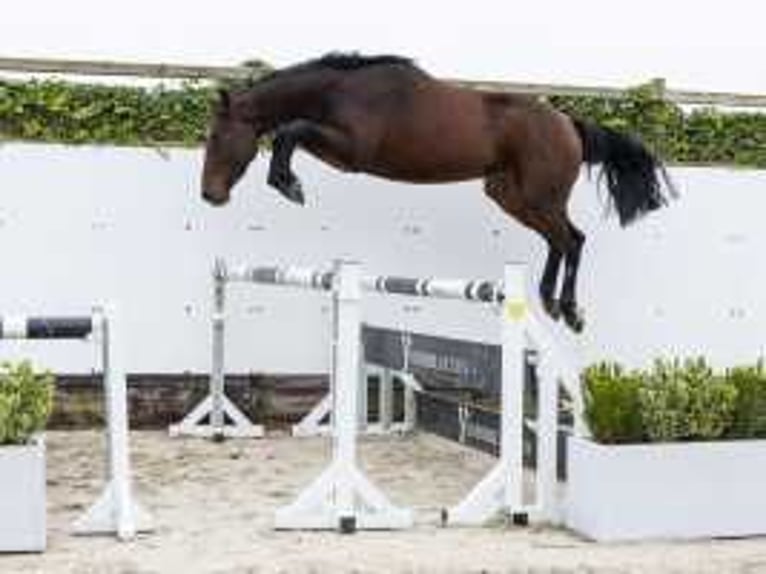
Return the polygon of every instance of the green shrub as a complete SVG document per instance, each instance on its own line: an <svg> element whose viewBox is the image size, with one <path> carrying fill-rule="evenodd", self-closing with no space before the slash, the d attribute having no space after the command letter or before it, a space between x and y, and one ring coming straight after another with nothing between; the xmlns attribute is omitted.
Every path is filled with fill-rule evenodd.
<svg viewBox="0 0 766 574"><path fill-rule="evenodd" d="M763 362L759 361L756 365L737 367L727 371L726 378L737 388L737 396L734 414L734 420L727 434L731 438L747 439L766 438L766 373Z"/></svg>
<svg viewBox="0 0 766 574"><path fill-rule="evenodd" d="M601 363L589 367L584 374L584 416L594 438L597 442L609 444L639 442L644 441L644 433L639 405L639 393L641 378L635 373L626 373L621 366L615 363Z"/></svg>
<svg viewBox="0 0 766 574"><path fill-rule="evenodd" d="M715 374L703 358L691 360L657 361L652 370L647 373L639 391L641 417L647 436L651 441L662 442L684 440L713 440L721 437L733 422L737 393L735 385L725 377Z"/></svg>
<svg viewBox="0 0 766 574"><path fill-rule="evenodd" d="M25 444L33 434L44 429L52 408L54 388L53 376L47 372L43 373L35 371L30 362L23 361L16 363L5 362L0 367L0 445L17 444Z"/></svg>

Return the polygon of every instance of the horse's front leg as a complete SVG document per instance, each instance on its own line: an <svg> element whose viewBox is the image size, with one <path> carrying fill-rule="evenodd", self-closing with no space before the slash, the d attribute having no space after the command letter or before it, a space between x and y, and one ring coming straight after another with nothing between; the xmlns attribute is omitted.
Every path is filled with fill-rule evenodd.
<svg viewBox="0 0 766 574"><path fill-rule="evenodd" d="M289 200L302 205L305 200L300 181L292 171L291 164L293 154L298 144L297 131L299 127L293 124L289 124L276 130L272 144L272 154L267 179L268 183Z"/></svg>
<svg viewBox="0 0 766 574"><path fill-rule="evenodd" d="M292 157L296 148L300 146L321 159L341 169L348 170L353 169L355 153L352 138L341 129L318 124L305 120L296 120L277 129L274 135L271 160L267 182L292 202L303 204L305 200L300 181L291 168Z"/></svg>

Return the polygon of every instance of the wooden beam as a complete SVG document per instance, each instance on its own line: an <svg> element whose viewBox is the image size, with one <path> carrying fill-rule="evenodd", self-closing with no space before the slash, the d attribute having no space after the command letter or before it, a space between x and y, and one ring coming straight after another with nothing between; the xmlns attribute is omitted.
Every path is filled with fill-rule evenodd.
<svg viewBox="0 0 766 574"><path fill-rule="evenodd" d="M63 74L85 76L119 76L161 79L193 79L206 80L247 79L257 78L267 71L267 67L256 64L252 66L209 66L156 63L151 64L111 61L98 61L0 57L0 71L27 73ZM452 80L447 80L469 88L500 92L547 96L597 97L614 99L623 97L628 89L603 86L487 81ZM666 89L662 80L652 80L658 90L669 101L683 105L700 105L766 109L766 95Z"/></svg>
<svg viewBox="0 0 766 574"><path fill-rule="evenodd" d="M120 76L165 79L244 79L258 76L263 73L263 69L240 66L235 67L164 64L150 64L108 61L64 60L54 59L7 58L0 57L0 70L25 73L49 73L88 76Z"/></svg>

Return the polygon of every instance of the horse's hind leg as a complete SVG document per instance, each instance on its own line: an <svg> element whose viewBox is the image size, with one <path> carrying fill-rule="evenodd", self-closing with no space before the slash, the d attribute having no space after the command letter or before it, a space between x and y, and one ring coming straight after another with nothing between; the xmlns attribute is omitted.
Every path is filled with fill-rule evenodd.
<svg viewBox="0 0 766 574"><path fill-rule="evenodd" d="M566 254L565 263L565 269L560 302L561 308L566 324L576 332L581 332L584 326L584 320L577 304L576 289L581 254L585 239L585 235L569 221L566 221L570 230L572 240L571 245Z"/></svg>
<svg viewBox="0 0 766 574"><path fill-rule="evenodd" d="M544 270L539 286L539 292L544 310L555 320L560 319L561 309L558 301L556 298L556 290L562 257L562 253L550 240L548 243L548 253Z"/></svg>
<svg viewBox="0 0 766 574"><path fill-rule="evenodd" d="M526 226L538 232L548 243L548 255L539 288L543 308L556 320L561 315L569 327L578 333L583 330L584 322L576 304L576 285L580 254L585 236L569 222L564 205L552 209L544 194L521 191L509 174L500 172L485 178L485 191L503 210ZM560 303L556 298L556 289L562 258L565 258L565 275L562 287Z"/></svg>
<svg viewBox="0 0 766 574"><path fill-rule="evenodd" d="M539 293L543 309L555 320L559 319L561 313L560 306L556 296L558 279L562 259L569 245L567 226L558 224L560 218L555 216L550 211L530 203L524 193L520 191L514 180L508 173L501 171L485 177L485 192L502 210L528 227L538 232L548 243L548 253L544 270L539 285Z"/></svg>

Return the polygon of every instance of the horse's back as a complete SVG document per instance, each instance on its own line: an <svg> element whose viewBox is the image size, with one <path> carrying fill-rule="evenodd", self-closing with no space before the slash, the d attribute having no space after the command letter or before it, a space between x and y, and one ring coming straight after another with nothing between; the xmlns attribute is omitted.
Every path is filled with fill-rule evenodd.
<svg viewBox="0 0 766 574"><path fill-rule="evenodd" d="M417 182L439 182L473 178L482 176L487 165L493 161L494 147L487 124L485 107L480 94L433 78L417 69L408 69L403 66L392 66L348 75L340 85L340 95L346 114L354 118L354 129L359 138L371 140L372 148L363 169L383 176Z"/></svg>
<svg viewBox="0 0 766 574"><path fill-rule="evenodd" d="M530 176L540 177L537 173L548 169L557 180L571 180L570 175L579 163L576 134L568 119L547 104L529 96L478 91L433 78L418 68L404 64L374 66L340 74L336 90L336 110L354 133L361 150L358 169L386 177L416 182L443 182L479 178L490 172L523 164Z"/></svg>

